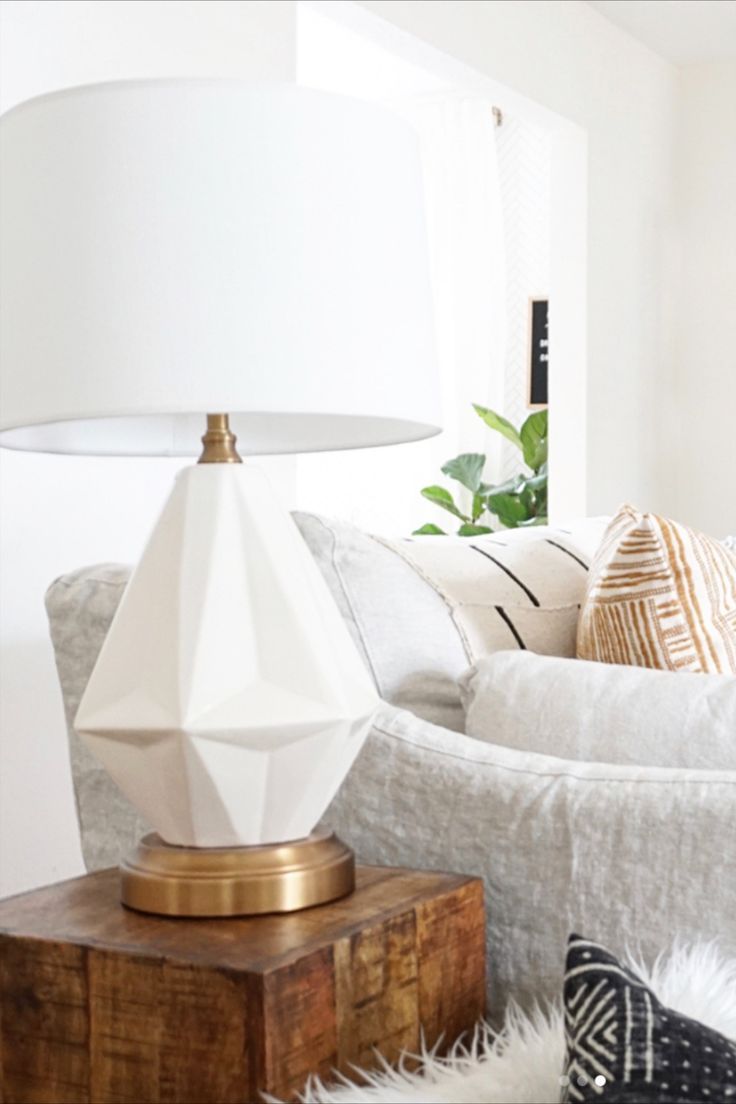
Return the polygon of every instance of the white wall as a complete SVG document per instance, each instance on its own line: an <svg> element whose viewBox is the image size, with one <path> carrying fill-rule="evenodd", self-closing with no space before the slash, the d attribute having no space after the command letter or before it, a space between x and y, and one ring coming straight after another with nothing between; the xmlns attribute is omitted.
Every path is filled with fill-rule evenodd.
<svg viewBox="0 0 736 1104"><path fill-rule="evenodd" d="M732 485L736 468L736 60L684 66L680 74L677 157L674 174L680 247L676 286L678 309L671 348L674 367L670 403L670 436L664 460L670 472L668 509L683 520L714 534L736 533L736 491Z"/></svg>
<svg viewBox="0 0 736 1104"><path fill-rule="evenodd" d="M299 78L347 94L389 97L388 104L401 110L422 131L427 159L433 166L427 185L458 178L448 194L457 198L456 214L464 213L453 228L452 204L428 203L443 216L437 220L433 272L438 307L453 297L461 313L438 310L438 344L445 377L454 360L454 387L443 386L445 434L410 451L393 467L390 455L371 457L372 479L361 478L368 495L350 508L358 523L396 533L397 520L430 520L446 525L442 512L418 514L416 490L422 476L435 482L441 462L458 451L484 450L488 455L487 477L499 479L501 450L471 411L469 396L500 410L504 405L504 369L493 370L494 359L503 362L504 288L480 275L484 265L503 279L503 265L488 228L462 197L466 181L477 182L485 173L467 163L469 146L463 155L456 151L443 168L422 104L456 98L483 111L499 104L506 115L543 135L549 152L549 293L555 309L550 335L550 359L561 367L550 382L552 407L550 514L559 521L585 513L587 501L586 426L587 365L585 357L586 305L587 134L581 126L488 75L349 0L302 0L299 6ZM306 476L318 474L320 481L334 460L327 456L299 463L299 492L316 489L316 479L307 487ZM322 485L319 506L329 511L329 488ZM470 279L470 253L475 251L478 270ZM489 347L477 338L479 327L487 329ZM309 38L317 31L317 50L310 49ZM482 300L483 308L475 314L470 303ZM358 468L363 462L355 458L347 464ZM340 458L342 483L347 473ZM465 244L455 249L456 237Z"/></svg>
<svg viewBox="0 0 736 1104"><path fill-rule="evenodd" d="M97 460L16 454L0 452L0 808L0 896L73 875L82 869L67 753L65 728L43 605L44 590L53 578L74 567L104 560L134 562L165 497L178 464L173 461ZM290 0L5 0L0 7L0 111L32 95L81 83L132 77L223 76L292 80L295 76L295 4ZM295 484L293 462L265 464L284 498L289 501Z"/></svg>
<svg viewBox="0 0 736 1104"><path fill-rule="evenodd" d="M655 511L668 501L669 468L661 462L662 443L658 428L661 392L672 374L664 350L673 304L660 302L671 252L672 216L670 206L677 99L677 69L577 0L431 0L359 0L360 6L583 127L588 134L588 187L587 308L588 371L587 378L587 507L590 513L610 512L625 498ZM553 225L552 253L556 249Z"/></svg>

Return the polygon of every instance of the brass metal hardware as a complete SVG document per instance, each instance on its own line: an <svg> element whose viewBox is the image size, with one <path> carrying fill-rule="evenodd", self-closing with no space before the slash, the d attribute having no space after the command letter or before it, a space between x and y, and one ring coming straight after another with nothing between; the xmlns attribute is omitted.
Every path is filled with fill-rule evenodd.
<svg viewBox="0 0 736 1104"><path fill-rule="evenodd" d="M121 898L126 906L144 912L170 916L217 917L296 911L346 896L354 890L355 861L353 852L332 833L318 830L305 839L271 845L229 848L198 848L167 845L156 833L145 836L134 853L121 864Z"/></svg>
<svg viewBox="0 0 736 1104"><path fill-rule="evenodd" d="M207 414L207 430L202 439L203 451L199 458L198 463L242 463L242 460L236 449L236 436L230 431L228 414Z"/></svg>

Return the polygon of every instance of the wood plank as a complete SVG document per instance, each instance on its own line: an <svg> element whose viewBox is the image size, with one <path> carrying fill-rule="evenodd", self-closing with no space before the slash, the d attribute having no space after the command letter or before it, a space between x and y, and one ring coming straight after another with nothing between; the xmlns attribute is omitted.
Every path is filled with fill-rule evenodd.
<svg viewBox="0 0 736 1104"><path fill-rule="evenodd" d="M246 1104L253 1099L253 1089L256 1083L256 1069L253 1063L250 1034L255 1023L256 1038L259 1031L250 1006L250 988L247 977L223 970L204 970L197 966L165 961L162 966L159 996L160 1038L160 1104L198 1104L205 1099L228 1104Z"/></svg>
<svg viewBox="0 0 736 1104"><path fill-rule="evenodd" d="M246 1037L248 1013L247 981L224 971L203 970L195 966L145 958L136 958L113 952L93 951L90 955L90 1091L94 1104L196 1104L207 1099L234 1104L247 1104L251 1087L250 1055Z"/></svg>
<svg viewBox="0 0 736 1104"><path fill-rule="evenodd" d="M52 1104L57 1100L68 1104L89 1104L88 1027L86 972L86 951L81 947L0 936L0 1000L3 1026L0 1059L1 1080L6 1100L15 1104Z"/></svg>
<svg viewBox="0 0 736 1104"><path fill-rule="evenodd" d="M303 1088L310 1074L329 1079L337 1063L337 1029L334 968L331 948L323 948L294 963L290 963L265 975L263 981L264 1065L259 1087L283 1099L292 1099Z"/></svg>
<svg viewBox="0 0 736 1104"><path fill-rule="evenodd" d="M136 957L95 949L89 960L90 1050L90 1093L95 1104L159 1104L161 1027L157 1007L158 992L161 981L161 962L149 957Z"/></svg>
<svg viewBox="0 0 736 1104"><path fill-rule="evenodd" d="M375 1052L379 1051L388 1062L395 1062L403 1048L416 1051L419 1044L416 926L414 910L341 940L335 946L339 1035L338 1069L344 1073L354 1073L353 1067L371 1067L375 1062Z"/></svg>
<svg viewBox="0 0 736 1104"><path fill-rule="evenodd" d="M419 1018L429 1047L441 1037L449 1044L484 1017L486 998L485 975L485 917L482 882L470 882L449 894L427 900L416 907L419 974Z"/></svg>

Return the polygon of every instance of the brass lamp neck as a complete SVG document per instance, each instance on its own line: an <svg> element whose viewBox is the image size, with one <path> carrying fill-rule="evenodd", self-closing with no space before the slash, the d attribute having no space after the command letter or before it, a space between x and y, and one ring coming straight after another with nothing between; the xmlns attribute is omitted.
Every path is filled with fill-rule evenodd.
<svg viewBox="0 0 736 1104"><path fill-rule="evenodd" d="M207 414L207 431L201 439L204 447L197 463L242 463L242 460L236 449L236 436L230 431L228 414Z"/></svg>

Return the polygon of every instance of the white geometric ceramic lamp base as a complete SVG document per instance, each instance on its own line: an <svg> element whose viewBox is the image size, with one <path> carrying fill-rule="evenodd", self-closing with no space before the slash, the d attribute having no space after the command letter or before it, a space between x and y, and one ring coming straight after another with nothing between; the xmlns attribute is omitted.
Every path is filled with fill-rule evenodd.
<svg viewBox="0 0 736 1104"><path fill-rule="evenodd" d="M130 580L79 707L74 727L129 799L166 844L205 848L261 845L307 838L331 801L364 742L377 701L374 688L323 579L290 516L278 506L263 475L248 464L202 464L182 470L138 566Z"/></svg>

